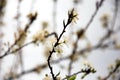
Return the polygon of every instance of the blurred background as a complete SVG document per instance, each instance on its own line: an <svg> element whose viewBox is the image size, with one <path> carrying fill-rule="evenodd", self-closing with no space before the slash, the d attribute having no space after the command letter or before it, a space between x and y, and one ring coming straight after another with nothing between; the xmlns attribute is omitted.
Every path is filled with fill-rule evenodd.
<svg viewBox="0 0 120 80"><path fill-rule="evenodd" d="M62 32L63 26L63 21L64 19L67 23L68 14L68 10L69 11L74 8L77 14L78 14L76 22L71 23L66 29L66 33L62 36L61 40L61 44L57 50L56 48L56 52L52 57L53 62L52 63L54 73L56 74L60 72L60 75L61 79L68 75L71 60L69 56L73 53L72 52L75 48L75 44L76 40L78 40L77 44L76 53L73 63L71 66L71 74L80 71L81 69L87 67L83 64L88 64L92 66L97 71L96 73L87 75L83 80L98 80L98 79L106 77L109 74L110 70L114 68L116 60L120 61L120 25L119 21L120 17L120 0L103 0L102 6L101 4L100 8L98 5L101 0L0 0L0 56L4 55L8 48L12 45L22 32L24 32L25 27L29 24L30 18L32 15L33 17L35 13L37 13L37 17L32 24L31 23L29 29L25 32L26 36L22 44L20 42L13 47L8 54L10 55L4 56L4 57L0 59L0 80L43 80L46 74L50 75L51 76L49 68L46 66L47 62L47 59L49 55L49 52L52 48L56 40L54 36L51 36L45 39L42 35L37 43L31 43L23 48L16 52L12 53L11 52L20 47L34 40L34 37L40 33L41 35L48 34L53 32L57 34L58 36ZM116 72L111 76L106 80L120 80L120 72ZM78 33L80 29L85 29L86 31L79 40L77 37ZM84 74L78 74L76 80L82 80L81 77ZM90 21L90 25L86 30L86 26ZM118 70L120 70L120 67L118 67ZM20 75L16 77L16 75Z"/></svg>

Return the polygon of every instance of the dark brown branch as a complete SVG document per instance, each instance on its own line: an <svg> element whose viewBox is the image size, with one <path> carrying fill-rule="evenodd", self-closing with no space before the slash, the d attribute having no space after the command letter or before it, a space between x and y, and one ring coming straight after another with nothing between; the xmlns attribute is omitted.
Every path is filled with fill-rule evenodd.
<svg viewBox="0 0 120 80"><path fill-rule="evenodd" d="M51 72L51 73L53 80L56 80L56 78L53 72L53 70L51 66L50 60L52 56L52 54L56 51L54 49L58 44L59 46L59 42L61 38L64 33L66 28L68 25L65 25L62 32L58 38L57 41L54 45L52 51L50 51L50 54L47 61L48 61L48 65Z"/></svg>
<svg viewBox="0 0 120 80"><path fill-rule="evenodd" d="M57 40L54 45L52 49L52 51L50 51L50 54L47 61L48 62L48 66L50 70L52 77L53 80L56 80L56 78L54 74L53 69L51 65L51 62L50 61L52 56L55 51L54 48L58 46L59 44L59 42L61 38L65 32L65 30L67 27L73 20L74 19L77 17L77 14L74 14L74 10L73 8L71 12L68 12L68 19L66 25L64 20L63 22L63 29Z"/></svg>

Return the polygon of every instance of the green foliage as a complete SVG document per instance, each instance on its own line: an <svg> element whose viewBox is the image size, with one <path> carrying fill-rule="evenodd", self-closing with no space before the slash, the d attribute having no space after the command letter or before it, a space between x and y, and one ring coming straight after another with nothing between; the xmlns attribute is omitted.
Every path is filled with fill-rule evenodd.
<svg viewBox="0 0 120 80"><path fill-rule="evenodd" d="M60 73L59 71L56 75L57 78L60 74Z"/></svg>
<svg viewBox="0 0 120 80"><path fill-rule="evenodd" d="M70 77L66 80L75 80L76 79L76 75L74 75Z"/></svg>

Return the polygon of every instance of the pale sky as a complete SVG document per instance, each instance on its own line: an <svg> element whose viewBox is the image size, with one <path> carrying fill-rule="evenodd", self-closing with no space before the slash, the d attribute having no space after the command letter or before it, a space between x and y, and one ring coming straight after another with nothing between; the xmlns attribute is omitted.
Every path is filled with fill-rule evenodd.
<svg viewBox="0 0 120 80"><path fill-rule="evenodd" d="M27 25L28 21L27 17L28 13L33 13L37 12L38 14L37 20L33 23L30 29L31 34L30 32L29 36L26 42L31 40L31 36L30 35L32 35L37 31L41 29L42 29L41 24L43 21L47 21L49 24L49 29L52 33L53 29L53 14L52 16L53 10L53 1L51 0L23 0L20 6L20 12L21 16L20 20L21 24L21 26L23 29L26 23ZM117 59L117 58L120 59L120 52L119 50L117 51L106 49L108 50L98 50L91 51L90 54L86 60L86 58L82 58L73 64L74 67L72 71L75 72L79 71L84 62L84 60L90 62L97 71L95 74L91 74L87 76L84 80L97 80L96 78L99 76L105 76L108 72L107 67ZM100 21L100 16L102 16L104 14L109 14L111 19L112 19L113 12L112 14L113 8L112 1L108 0L106 0L102 7L100 9L95 19L89 28L86 34L88 39L93 45L97 44L99 39L104 35L106 31L101 28ZM3 42L7 42L8 41L12 43L13 43L14 37L14 33L17 29L16 27L17 23L15 19L14 18L16 14L17 8L17 0L8 0L8 4L6 10L4 21L6 25L2 29L5 34L5 36L3 40ZM81 4L80 2L77 6L77 10L79 15L79 19L76 24L74 24L68 28L68 32L66 29L66 34L69 34L71 29L72 30L75 31L79 29L80 28L84 28L84 27L91 17L95 9L95 4L96 0L83 0ZM39 64L46 62L46 60L41 53L43 52L43 47L41 42L39 47L38 47L31 45L28 46L23 49L23 56L24 70L28 70L38 65ZM56 19L57 24L57 28L55 29L58 34L62 31L62 22L64 19L67 20L67 11L74 7L72 1L73 0L58 0L57 7L57 21ZM4 58L2 62L2 68L3 74L9 71L10 67L16 59L14 55L9 55ZM50 72L48 68L45 71L44 69L42 74L31 73L20 78L20 80L42 80L45 74L50 74ZM66 77L64 76L68 73L66 71L61 69L57 66L55 65L53 68L53 69L57 74L60 70L60 76ZM64 48L66 52L70 52L71 51L69 46L68 46ZM68 61L64 61L59 64L64 65L65 65L66 68L67 66ZM86 42L82 41L79 43L80 47L84 46L85 43ZM76 80L80 80L80 76L82 75L78 75ZM63 56L69 54L62 53ZM33 6L31 9L31 5Z"/></svg>

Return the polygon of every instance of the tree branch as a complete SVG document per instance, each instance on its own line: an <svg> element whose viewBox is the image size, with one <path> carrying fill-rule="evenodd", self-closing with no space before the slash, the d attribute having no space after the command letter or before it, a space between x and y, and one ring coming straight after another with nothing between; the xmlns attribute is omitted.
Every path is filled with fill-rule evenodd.
<svg viewBox="0 0 120 80"><path fill-rule="evenodd" d="M66 25L64 20L63 22L63 29L57 40L54 45L52 49L52 51L50 51L50 54L47 61L48 62L48 66L50 70L52 77L53 80L56 80L56 78L53 72L53 69L50 62L52 56L55 51L54 48L59 45L59 42L61 38L65 32L65 30L67 27L73 20L74 19L77 17L77 14L74 14L74 10L73 8L71 12L68 12L68 19Z"/></svg>

